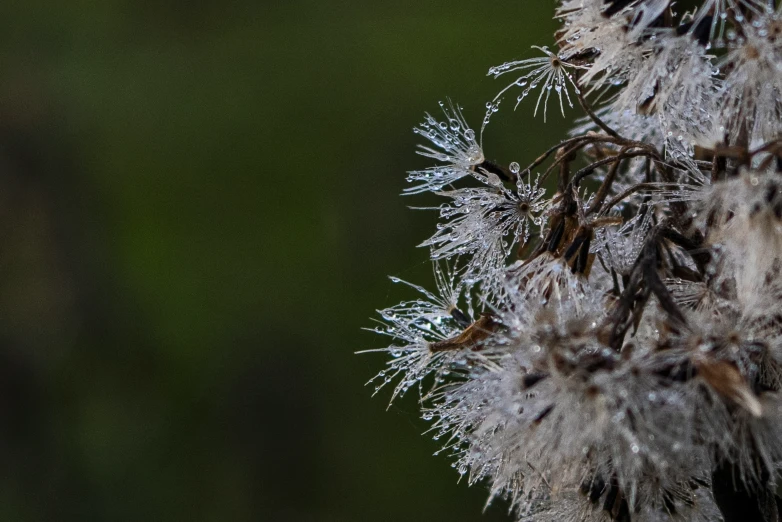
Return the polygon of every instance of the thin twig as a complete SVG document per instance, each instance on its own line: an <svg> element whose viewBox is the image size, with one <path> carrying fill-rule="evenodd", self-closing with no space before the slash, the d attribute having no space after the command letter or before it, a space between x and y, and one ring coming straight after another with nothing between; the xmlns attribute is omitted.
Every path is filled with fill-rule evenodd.
<svg viewBox="0 0 782 522"><path fill-rule="evenodd" d="M629 196L644 189L651 189L657 186L655 183L640 183L630 187L607 202L609 203L604 204L600 210L599 215L605 215L611 208Z"/></svg>
<svg viewBox="0 0 782 522"><path fill-rule="evenodd" d="M594 200L584 214L589 215L599 209L607 196L608 192L616 177L619 167L621 164L621 160L615 162L611 167L608 172L605 179L604 179L597 192ZM624 147L620 152L620 155L626 151Z"/></svg>
<svg viewBox="0 0 782 522"><path fill-rule="evenodd" d="M595 124L612 137L622 139L618 133L612 129L596 115L589 105L586 101L580 88L577 91L577 97L582 108L586 112L588 116Z"/></svg>
<svg viewBox="0 0 782 522"><path fill-rule="evenodd" d="M621 162L622 160L640 156L644 156L654 158L656 151L654 155L648 150L639 150L641 151L636 151L621 153L615 156L599 160L583 168L574 174L572 179L572 183L574 186L578 186L581 180L598 168L604 165L615 162Z"/></svg>

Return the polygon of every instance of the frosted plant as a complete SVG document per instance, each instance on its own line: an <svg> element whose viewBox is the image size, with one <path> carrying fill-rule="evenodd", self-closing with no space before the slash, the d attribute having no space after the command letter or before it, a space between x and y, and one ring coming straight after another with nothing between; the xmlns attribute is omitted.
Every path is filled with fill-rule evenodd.
<svg viewBox="0 0 782 522"><path fill-rule="evenodd" d="M433 246L432 255L433 259L447 258L456 255L469 254L473 255L468 267L470 274L482 274L490 267L500 268L514 245L524 244L529 240L532 223L539 226L544 222L543 212L547 203L543 198L546 190L539 188L537 180L534 184L517 175L516 190L510 190L504 187L498 176L488 172L486 177L478 177L489 186L476 188L464 188L437 193L451 199L451 203L439 207L440 216L447 221L438 225L438 232L420 246Z"/></svg>
<svg viewBox="0 0 782 522"><path fill-rule="evenodd" d="M438 148L434 149L428 146L419 145L419 154L440 161L440 165L419 171L411 171L408 175L408 181L422 184L406 189L405 193L410 194L438 190L470 174L476 167L484 162L484 156L481 147L477 141L475 131L468 126L459 108L450 103L446 105L441 103L441 107L445 116L445 121L438 122L433 116L426 114L424 122L413 131L425 137Z"/></svg>
<svg viewBox="0 0 782 522"><path fill-rule="evenodd" d="M410 284L420 297L380 311L379 333L393 338L390 346L374 350L392 356L372 383L392 385L392 399L412 388L418 390L422 415L461 475L490 487L489 499L506 498L517 521L748 521L780 522L782 515L775 492L782 463L782 11L767 0L706 0L675 9L669 0L562 0L555 13L564 26L553 37L555 48L536 47L545 55L490 68L493 77L515 72L521 75L488 103L480 134L504 96L519 87L518 102L539 88L533 114L546 108L553 90L561 112L576 100L584 113L564 140L529 157L527 165L489 161L458 105L443 103L444 121L429 116L416 131L430 142L418 151L439 164L409 174L407 194L430 192L446 200L436 209L440 219L434 234L423 242L435 263L436 293Z"/></svg>
<svg viewBox="0 0 782 522"><path fill-rule="evenodd" d="M546 47L532 47L544 53L544 57L534 58L506 63L502 65L490 68L488 74L496 78L509 72L522 71L528 71L505 88L495 97L495 101L501 97L504 93L513 87L523 87L522 93L517 98L516 107L534 89L540 86L540 91L535 108L536 115L542 99L544 112L544 122L546 117L546 107L552 88L556 91L561 111L564 117L563 93L569 107L573 107L568 90L568 84L578 92L578 88L570 71L576 66L563 61Z"/></svg>

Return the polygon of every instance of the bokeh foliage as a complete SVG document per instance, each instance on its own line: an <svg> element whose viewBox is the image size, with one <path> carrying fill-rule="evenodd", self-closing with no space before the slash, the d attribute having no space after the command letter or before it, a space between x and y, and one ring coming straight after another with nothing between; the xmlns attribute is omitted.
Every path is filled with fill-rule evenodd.
<svg viewBox="0 0 782 522"><path fill-rule="evenodd" d="M53 3L31 0L1 5L0 162L0 262L2 269L0 300L0 520L441 521L506 520L501 504L481 515L486 489L459 484L445 457L431 457L437 443L419 435L426 429L410 396L385 412L388 392L373 399L364 383L383 366L382 356L353 356L355 350L381 346L383 340L361 330L375 310L411 296L384 278L389 273L421 283L432 282L426 251L413 248L433 230L435 214L406 208L432 203L426 196L401 198L405 171L429 165L414 153L413 125L448 95L463 105L469 121L479 122L486 103L502 85L485 77L488 66L532 55L531 44L553 44L553 5L547 2L457 0L380 2L152 0ZM562 136L565 122L554 112L545 127L528 100L513 114L511 98L486 131L485 147L490 158L525 163Z"/></svg>

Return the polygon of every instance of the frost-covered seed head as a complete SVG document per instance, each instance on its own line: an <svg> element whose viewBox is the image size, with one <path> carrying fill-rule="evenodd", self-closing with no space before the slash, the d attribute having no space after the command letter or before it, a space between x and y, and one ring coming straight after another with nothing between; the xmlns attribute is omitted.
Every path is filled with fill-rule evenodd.
<svg viewBox="0 0 782 522"><path fill-rule="evenodd" d="M782 467L782 13L766 0L704 0L686 10L667 0L561 0L555 14L563 26L553 37L557 47L535 47L542 55L490 68L489 76L519 75L488 104L480 135L506 94L517 92L517 104L534 92L544 120L552 90L562 111L576 99L584 112L567 139L545 151L532 151L522 142L516 162L490 161L458 106L442 103L443 121L429 115L415 131L430 142L417 151L437 164L409 173L407 194L429 191L442 198L434 234L423 242L434 261L436 293L408 283L419 296L381 311L376 332L391 338L391 346L373 350L391 355L386 367L372 381L378 388L393 383L392 399L417 387L423 416L462 476L490 486L490 498L505 497L520 521L586 521L637 522L739 520L777 521L774 476Z"/></svg>

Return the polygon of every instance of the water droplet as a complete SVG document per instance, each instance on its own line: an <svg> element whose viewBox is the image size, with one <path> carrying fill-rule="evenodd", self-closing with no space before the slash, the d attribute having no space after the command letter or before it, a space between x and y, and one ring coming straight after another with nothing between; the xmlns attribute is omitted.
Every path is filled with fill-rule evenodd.
<svg viewBox="0 0 782 522"><path fill-rule="evenodd" d="M515 162L511 162L509 166L509 170L514 174L518 174L520 170L520 166L519 163Z"/></svg>

